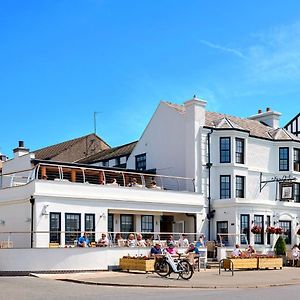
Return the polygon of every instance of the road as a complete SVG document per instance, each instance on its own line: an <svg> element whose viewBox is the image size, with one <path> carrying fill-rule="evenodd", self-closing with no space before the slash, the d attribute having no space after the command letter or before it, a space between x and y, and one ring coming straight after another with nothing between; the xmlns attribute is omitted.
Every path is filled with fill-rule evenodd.
<svg viewBox="0 0 300 300"><path fill-rule="evenodd" d="M120 300L127 299L141 299L145 300L150 299L164 299L181 300L187 297L191 299L201 298L208 299L218 299L227 300L241 299L245 300L262 299L266 300L270 299L274 300L279 299L296 299L300 293L300 285L286 286L267 288L237 289L217 289L213 290L203 289L193 289L139 288L130 288L108 287L65 282L29 277L0 277L0 300L45 300L70 299L74 300L79 299L89 300L96 299L116 299Z"/></svg>

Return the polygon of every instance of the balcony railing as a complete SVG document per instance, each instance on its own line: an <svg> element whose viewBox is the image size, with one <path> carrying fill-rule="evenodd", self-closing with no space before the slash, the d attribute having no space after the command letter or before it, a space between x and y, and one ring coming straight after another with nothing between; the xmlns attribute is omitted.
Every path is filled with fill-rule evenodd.
<svg viewBox="0 0 300 300"><path fill-rule="evenodd" d="M89 167L81 167L81 166L39 163L33 169L21 171L16 173L3 174L0 179L1 187L4 188L17 186L26 184L33 180L41 180L88 184L99 185L114 187L134 188L139 189L165 190L185 192L195 192L194 179L190 178L152 174L124 171L109 169L105 169Z"/></svg>

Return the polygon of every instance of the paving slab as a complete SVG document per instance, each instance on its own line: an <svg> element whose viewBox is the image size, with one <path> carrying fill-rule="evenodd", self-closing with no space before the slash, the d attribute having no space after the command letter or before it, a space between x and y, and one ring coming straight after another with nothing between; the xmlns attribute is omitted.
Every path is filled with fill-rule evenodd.
<svg viewBox="0 0 300 300"><path fill-rule="evenodd" d="M146 274L141 272L105 272L107 271L96 272L56 274L30 274L34 276L48 279L68 281L84 284L98 285L115 286L140 287L171 288L205 288L209 289L224 288L253 288L292 285L300 285L300 268L285 267L281 270L242 270L234 272L234 276L229 272L222 271L220 275L218 269L212 269L202 270L199 272L195 272L193 277L189 280L177 279L177 275L173 274L169 277L163 278L154 273L150 273Z"/></svg>

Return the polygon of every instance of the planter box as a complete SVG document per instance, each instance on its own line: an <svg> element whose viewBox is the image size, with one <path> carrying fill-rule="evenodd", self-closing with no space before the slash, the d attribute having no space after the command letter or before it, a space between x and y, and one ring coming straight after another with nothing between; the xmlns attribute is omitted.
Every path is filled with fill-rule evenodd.
<svg viewBox="0 0 300 300"><path fill-rule="evenodd" d="M224 270L225 269L231 270L231 266L230 262L234 263L233 264L233 269L257 269L257 258L246 258L242 259L236 258L237 259L234 258L230 259L225 259L223 263Z"/></svg>
<svg viewBox="0 0 300 300"><path fill-rule="evenodd" d="M154 264L155 260L154 259L146 260L140 259L124 258L120 258L119 265L122 270L127 270L127 271L131 270L135 270L149 272L154 271Z"/></svg>
<svg viewBox="0 0 300 300"><path fill-rule="evenodd" d="M261 269L282 269L283 265L283 259L281 258L257 258L258 260L258 268Z"/></svg>

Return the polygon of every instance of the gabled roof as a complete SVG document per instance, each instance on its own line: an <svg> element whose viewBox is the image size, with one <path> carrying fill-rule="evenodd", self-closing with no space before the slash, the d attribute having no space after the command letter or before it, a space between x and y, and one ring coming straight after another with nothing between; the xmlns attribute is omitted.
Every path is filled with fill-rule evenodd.
<svg viewBox="0 0 300 300"><path fill-rule="evenodd" d="M43 148L33 151L36 159L45 160L51 160L59 158L58 160L70 162L76 161L78 159L90 154L89 151L97 151L109 148L111 147L108 144L95 134L89 134L84 136L63 142ZM91 144L94 144L93 147L91 150Z"/></svg>
<svg viewBox="0 0 300 300"><path fill-rule="evenodd" d="M137 143L137 141L135 141L130 143L112 148L100 151L98 153L94 154L82 159L80 159L76 162L81 163L88 163L88 164L110 159L116 158L118 157L129 156Z"/></svg>
<svg viewBox="0 0 300 300"><path fill-rule="evenodd" d="M246 118L241 118L221 113L213 112L206 111L205 116L205 126L210 128L221 129L230 129L243 130L249 132L250 135L255 137L268 139L271 140L291 140L300 141L300 139L295 135L288 132L284 129L275 129L261 122L255 120L251 120ZM185 108L183 105L173 104L169 102L162 102L170 107L181 113L185 113Z"/></svg>

